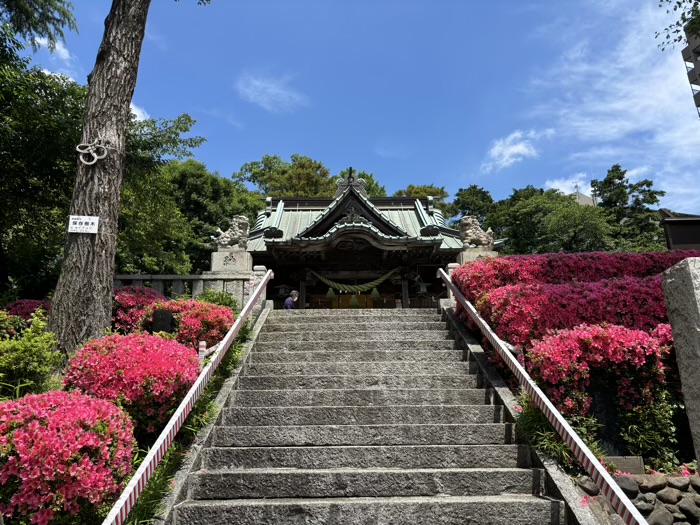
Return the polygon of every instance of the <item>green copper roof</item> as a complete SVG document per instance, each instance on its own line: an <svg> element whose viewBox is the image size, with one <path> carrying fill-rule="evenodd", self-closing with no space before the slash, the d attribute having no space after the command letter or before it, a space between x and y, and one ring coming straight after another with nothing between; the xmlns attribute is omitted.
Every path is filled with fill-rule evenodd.
<svg viewBox="0 0 700 525"><path fill-rule="evenodd" d="M438 249L453 252L461 250L462 246L458 230L446 227L442 214L432 207L432 202L428 199L394 198L369 199L352 186L345 186L335 199L303 198L268 199L267 211L261 212L250 235L247 250L254 253L266 252L269 247L284 245L303 245L326 242L339 236L367 233L390 244L404 242L413 245L439 245Z"/></svg>

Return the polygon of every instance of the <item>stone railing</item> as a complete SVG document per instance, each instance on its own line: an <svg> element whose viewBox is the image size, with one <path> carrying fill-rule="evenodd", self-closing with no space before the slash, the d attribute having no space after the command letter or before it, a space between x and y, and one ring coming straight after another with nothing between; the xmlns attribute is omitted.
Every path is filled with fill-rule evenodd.
<svg viewBox="0 0 700 525"><path fill-rule="evenodd" d="M265 267L256 267L250 272L240 272L234 275L227 275L223 273L196 275L155 275L143 274L139 275L117 274L114 278L114 288L130 285L135 286L145 286L153 289L171 298L187 294L195 298L207 290L224 291L233 295L240 305L245 304L255 286L265 274Z"/></svg>

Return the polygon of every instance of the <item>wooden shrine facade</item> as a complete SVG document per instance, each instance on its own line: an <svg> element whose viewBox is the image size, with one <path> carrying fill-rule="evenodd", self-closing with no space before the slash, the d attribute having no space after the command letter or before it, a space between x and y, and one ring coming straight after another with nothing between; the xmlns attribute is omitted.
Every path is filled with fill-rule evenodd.
<svg viewBox="0 0 700 525"><path fill-rule="evenodd" d="M431 198L367 198L363 180L355 178L352 173L339 183L335 199L313 198L268 198L266 211L260 213L248 237L247 252L251 254L254 265L263 265L275 271L275 281L268 298L281 302L292 288L300 291L299 308L331 308L353 306L373 308L394 307L428 307L446 294L436 275L437 269L455 261L463 246L459 231L448 227L440 211L434 207ZM376 286L366 287L377 281Z"/></svg>

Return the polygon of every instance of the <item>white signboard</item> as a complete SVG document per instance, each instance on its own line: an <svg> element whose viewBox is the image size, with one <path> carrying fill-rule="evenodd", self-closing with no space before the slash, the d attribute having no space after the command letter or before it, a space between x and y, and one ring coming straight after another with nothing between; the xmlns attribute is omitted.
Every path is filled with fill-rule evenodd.
<svg viewBox="0 0 700 525"><path fill-rule="evenodd" d="M69 222L68 233L84 233L97 234L98 232L99 217L95 216L75 216L71 215L69 218Z"/></svg>

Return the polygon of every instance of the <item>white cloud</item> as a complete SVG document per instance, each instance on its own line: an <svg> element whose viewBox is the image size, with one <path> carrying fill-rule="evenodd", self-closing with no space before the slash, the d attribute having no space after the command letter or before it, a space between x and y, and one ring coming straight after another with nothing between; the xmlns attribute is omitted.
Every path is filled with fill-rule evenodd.
<svg viewBox="0 0 700 525"><path fill-rule="evenodd" d="M151 43L155 46L162 51L166 51L168 48L167 42L163 36L159 33L155 31L149 26L148 26L145 33L145 40Z"/></svg>
<svg viewBox="0 0 700 525"><path fill-rule="evenodd" d="M651 178L660 189L668 192L661 205L682 211L700 212L700 172L696 169L700 161L700 127L679 48L661 51L653 35L669 22L664 12L652 3L641 5L635 0L621 0L616 3L625 16L600 19L599 27L606 31L613 27L619 36L613 48L595 49L595 33L588 44L575 33L570 38L577 43L566 51L548 74L533 83L545 101L533 113L558 129L562 144L570 149L569 160L576 166L587 169L592 161L609 166L618 163L627 168L630 179ZM585 4L590 8L598 7L598 0L590 0Z"/></svg>
<svg viewBox="0 0 700 525"><path fill-rule="evenodd" d="M130 105L131 111L135 116L137 121L142 121L151 118L148 112L143 108L137 105L132 102Z"/></svg>
<svg viewBox="0 0 700 525"><path fill-rule="evenodd" d="M72 82L76 82L76 80L66 73L62 72L55 72L44 68L42 72L48 75L65 79L67 79Z"/></svg>
<svg viewBox="0 0 700 525"><path fill-rule="evenodd" d="M513 132L505 138L498 139L493 142L481 167L481 170L487 173L500 170L511 166L527 158L534 158L538 156L539 152L535 145L538 142L542 139L551 137L555 134L553 129L547 129L542 131L532 130L525 131L517 130Z"/></svg>
<svg viewBox="0 0 700 525"><path fill-rule="evenodd" d="M247 73L242 73L238 79L236 86L239 96L244 100L273 113L292 112L309 104L306 96L289 86L292 77L287 76L279 78L269 77Z"/></svg>
<svg viewBox="0 0 700 525"><path fill-rule="evenodd" d="M241 129L245 128L244 123L239 120L233 113L224 111L220 109L201 109L200 112L205 115L212 118L222 120L228 124L236 128Z"/></svg>
<svg viewBox="0 0 700 525"><path fill-rule="evenodd" d="M578 191L583 194L590 196L592 191L590 182L586 173L578 173L568 178L550 179L546 180L545 185L545 189L556 189L567 195L574 193Z"/></svg>
<svg viewBox="0 0 700 525"><path fill-rule="evenodd" d="M373 152L378 156L384 158L402 160L407 159L410 155L408 148L404 145L394 140L384 138L377 141L373 148Z"/></svg>
<svg viewBox="0 0 700 525"><path fill-rule="evenodd" d="M43 37L39 37L34 40L40 47L47 48L51 53L53 55L64 63L69 64L73 59L73 57L62 41L57 41L54 50L49 50L49 42L47 38Z"/></svg>

